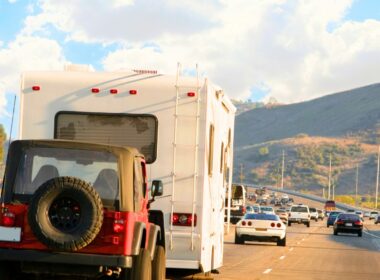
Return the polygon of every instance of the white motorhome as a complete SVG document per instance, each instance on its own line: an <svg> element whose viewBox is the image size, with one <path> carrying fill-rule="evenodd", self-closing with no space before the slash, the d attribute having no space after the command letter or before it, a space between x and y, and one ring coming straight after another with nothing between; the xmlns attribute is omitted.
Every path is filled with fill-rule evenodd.
<svg viewBox="0 0 380 280"><path fill-rule="evenodd" d="M154 71L100 72L78 71L50 71L48 72L27 72L22 75L20 110L20 128L19 135L21 139L50 139L54 138L135 146L145 155L148 165L148 178L162 180L164 187L164 194L151 204L151 209L161 213L164 220L164 230L167 264L168 268L200 269L203 273L221 267L223 260L224 222L224 202L226 191L231 186L232 172L234 120L235 108L221 89L209 83L207 79L201 80L196 77L182 77L178 74L172 76L159 74Z"/></svg>

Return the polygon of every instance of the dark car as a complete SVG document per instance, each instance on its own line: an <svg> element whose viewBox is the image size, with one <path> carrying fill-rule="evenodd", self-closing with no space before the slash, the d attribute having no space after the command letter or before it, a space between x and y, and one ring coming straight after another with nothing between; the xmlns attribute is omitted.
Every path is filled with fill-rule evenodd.
<svg viewBox="0 0 380 280"><path fill-rule="evenodd" d="M334 228L334 235L338 235L339 232L350 233L356 233L360 237L362 236L363 224L363 222L359 215L355 214L343 213L338 215L335 221L333 226Z"/></svg>
<svg viewBox="0 0 380 280"><path fill-rule="evenodd" d="M342 213L341 211L331 211L329 214L327 221L327 227L335 225L334 224L334 222L338 215Z"/></svg>
<svg viewBox="0 0 380 280"><path fill-rule="evenodd" d="M378 214L375 219L374 223L376 224L380 223L380 215Z"/></svg>

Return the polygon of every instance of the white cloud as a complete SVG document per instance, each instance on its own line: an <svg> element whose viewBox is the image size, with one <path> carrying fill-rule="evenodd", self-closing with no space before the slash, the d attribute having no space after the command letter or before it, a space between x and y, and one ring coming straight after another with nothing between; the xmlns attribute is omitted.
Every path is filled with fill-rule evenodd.
<svg viewBox="0 0 380 280"><path fill-rule="evenodd" d="M213 81L220 85L234 98L248 98L252 88L264 85L270 94L282 102L293 102L317 97L326 94L380 81L375 63L380 59L380 22L373 20L358 22L348 21L345 17L352 5L353 0L342 0L338 1L324 0L307 1L275 0L222 0L218 1L172 0L149 0L143 1L123 0L101 1L78 0L58 1L40 0L42 12L26 19L26 26L22 34L31 35L41 31L46 32L51 25L67 34L66 39L81 42L95 42L105 44L116 42L122 47L113 51L102 59L105 70L116 70L122 68L142 68L157 69L167 73L175 73L175 68L178 61L190 68L199 63L201 71L206 73Z"/></svg>
<svg viewBox="0 0 380 280"><path fill-rule="evenodd" d="M65 60L62 54L62 50L58 43L55 41L43 38L18 36L15 40L0 48L0 75L1 79L0 84L0 116L8 115L10 113L5 111L6 101L5 94L10 93L14 94L19 92L20 84L20 75L23 71L36 70L57 70L63 69L63 65Z"/></svg>
<svg viewBox="0 0 380 280"><path fill-rule="evenodd" d="M8 0L8 2L12 4L17 2L17 0Z"/></svg>

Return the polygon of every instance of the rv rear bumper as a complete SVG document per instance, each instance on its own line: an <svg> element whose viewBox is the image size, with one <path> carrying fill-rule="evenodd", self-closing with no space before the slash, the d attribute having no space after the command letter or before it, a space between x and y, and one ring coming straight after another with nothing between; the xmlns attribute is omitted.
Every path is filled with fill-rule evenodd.
<svg viewBox="0 0 380 280"><path fill-rule="evenodd" d="M2 248L4 249L0 249L0 261L15 261L37 263L66 264L70 264L92 266L106 266L113 267L132 268L132 256L109 255L89 254L74 253L56 252L50 252L33 250L13 249L6 249Z"/></svg>

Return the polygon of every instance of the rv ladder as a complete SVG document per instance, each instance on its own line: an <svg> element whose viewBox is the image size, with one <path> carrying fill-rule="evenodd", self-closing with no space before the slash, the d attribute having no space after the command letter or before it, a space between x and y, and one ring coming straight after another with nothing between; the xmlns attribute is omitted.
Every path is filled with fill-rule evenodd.
<svg viewBox="0 0 380 280"><path fill-rule="evenodd" d="M175 109L174 120L173 151L173 161L172 182L171 217L173 217L174 209L174 204L180 202L175 200L176 172L176 164L177 148L183 147L184 148L194 148L194 171L192 176L193 180L192 197L191 208L192 206L192 214L191 237L191 242L190 247L193 252L194 248L194 232L195 230L194 219L196 204L196 188L198 176L198 159L199 137L199 129L200 107L200 94L199 76L198 65L196 65L196 71L197 75L196 86L183 86L179 85L179 80L181 72L181 67L180 63L178 63L176 79L176 96ZM187 118L196 118L195 145L183 145L177 143L178 118L182 117ZM196 114L195 116L183 114L178 114L178 110L180 97L180 89L196 89ZM170 250L173 250L173 221L170 217ZM180 204L184 204L182 200Z"/></svg>

